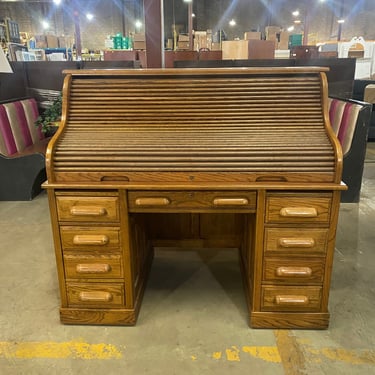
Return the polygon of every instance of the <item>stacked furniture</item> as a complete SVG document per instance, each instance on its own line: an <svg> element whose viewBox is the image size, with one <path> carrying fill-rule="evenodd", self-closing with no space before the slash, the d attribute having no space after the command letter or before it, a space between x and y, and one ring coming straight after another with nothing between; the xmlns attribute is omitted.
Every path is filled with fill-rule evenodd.
<svg viewBox="0 0 375 375"><path fill-rule="evenodd" d="M364 166L371 115L371 104L349 99L333 98L329 98L329 114L331 125L342 147L343 153L343 182L347 185L348 189L341 194L341 202L346 203L355 203L359 202L361 189Z"/></svg>
<svg viewBox="0 0 375 375"><path fill-rule="evenodd" d="M371 140L375 140L375 84L373 83L367 85L364 90L363 100L368 103L372 104L372 109L370 122L369 135L369 139Z"/></svg>
<svg viewBox="0 0 375 375"><path fill-rule="evenodd" d="M45 163L45 155L47 144L49 140L35 125L35 121L38 116L38 108L35 99L30 99L16 100L4 104L0 104L0 172L1 176L0 189L0 200L30 200L41 192L41 184L46 180Z"/></svg>
<svg viewBox="0 0 375 375"><path fill-rule="evenodd" d="M373 85L375 84L375 80L365 79L355 80L353 88L353 99L365 102L372 104L372 110L368 137L369 141L375 141L375 97Z"/></svg>
<svg viewBox="0 0 375 375"><path fill-rule="evenodd" d="M60 318L63 323L132 325L136 322L155 248L159 246L220 247L238 249L248 305L250 326L258 328L326 328L329 323L328 301L341 191L342 151L329 122L326 69L313 67L288 68L176 69L65 71L62 125L48 147L46 188L48 192L61 299Z"/></svg>

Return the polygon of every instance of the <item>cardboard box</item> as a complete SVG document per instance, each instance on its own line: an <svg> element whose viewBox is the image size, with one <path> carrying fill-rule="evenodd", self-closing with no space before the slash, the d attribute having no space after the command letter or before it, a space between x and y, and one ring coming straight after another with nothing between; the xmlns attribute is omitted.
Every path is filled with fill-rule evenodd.
<svg viewBox="0 0 375 375"><path fill-rule="evenodd" d="M282 50L287 50L289 47L289 32L285 31L281 31L279 34L279 40L278 44L277 49Z"/></svg>
<svg viewBox="0 0 375 375"><path fill-rule="evenodd" d="M268 26L264 28L266 29L265 30L266 40L271 40L276 41L278 40L276 35L278 32L279 34L281 30L280 27L276 26Z"/></svg>
<svg viewBox="0 0 375 375"><path fill-rule="evenodd" d="M63 37L58 37L58 44L59 48L68 48L69 46L68 47L68 42L67 38Z"/></svg>
<svg viewBox="0 0 375 375"><path fill-rule="evenodd" d="M365 87L364 92L364 101L370 103L375 104L375 84L369 84Z"/></svg>
<svg viewBox="0 0 375 375"><path fill-rule="evenodd" d="M177 46L178 49L190 49L190 45L189 41L178 41Z"/></svg>
<svg viewBox="0 0 375 375"><path fill-rule="evenodd" d="M211 50L212 48L212 35L211 30L206 30L208 31L195 31L194 36L194 50L207 49Z"/></svg>
<svg viewBox="0 0 375 375"><path fill-rule="evenodd" d="M143 33L135 33L133 37L133 42L144 42L145 40L145 34Z"/></svg>
<svg viewBox="0 0 375 375"><path fill-rule="evenodd" d="M50 48L58 48L59 46L58 40L57 36L52 35L48 35L46 36L47 42L47 47Z"/></svg>
<svg viewBox="0 0 375 375"><path fill-rule="evenodd" d="M181 42L189 42L189 35L183 34L179 34L178 37L178 41Z"/></svg>
<svg viewBox="0 0 375 375"><path fill-rule="evenodd" d="M133 41L133 49L136 50L145 50L146 48L146 42L144 41Z"/></svg>
<svg viewBox="0 0 375 375"><path fill-rule="evenodd" d="M219 42L214 42L212 43L211 44L211 51L219 51L221 50L221 46Z"/></svg>
<svg viewBox="0 0 375 375"><path fill-rule="evenodd" d="M169 38L168 39L166 45L166 49L172 50L173 48L173 39Z"/></svg>
<svg viewBox="0 0 375 375"><path fill-rule="evenodd" d="M244 35L244 40L250 40L254 39L259 40L261 39L261 32L245 32Z"/></svg>
<svg viewBox="0 0 375 375"><path fill-rule="evenodd" d="M259 40L240 40L236 41L222 41L223 60L226 59L273 59L275 54L275 45L273 41Z"/></svg>
<svg viewBox="0 0 375 375"><path fill-rule="evenodd" d="M248 41L244 40L238 40L234 41L222 41L222 54L223 52L222 58L223 60L230 59L228 60L243 59L248 59Z"/></svg>
<svg viewBox="0 0 375 375"><path fill-rule="evenodd" d="M35 48L38 49L42 49L47 48L47 40L45 35L35 35Z"/></svg>

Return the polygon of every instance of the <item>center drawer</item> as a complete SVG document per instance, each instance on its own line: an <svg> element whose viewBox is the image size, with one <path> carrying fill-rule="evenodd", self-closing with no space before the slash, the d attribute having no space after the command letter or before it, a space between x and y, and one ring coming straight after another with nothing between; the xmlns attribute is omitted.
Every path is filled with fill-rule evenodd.
<svg viewBox="0 0 375 375"><path fill-rule="evenodd" d="M254 212L256 208L256 192L240 191L149 191L130 191L128 194L128 204L130 212L185 212L223 211L232 212L236 211L249 212Z"/></svg>

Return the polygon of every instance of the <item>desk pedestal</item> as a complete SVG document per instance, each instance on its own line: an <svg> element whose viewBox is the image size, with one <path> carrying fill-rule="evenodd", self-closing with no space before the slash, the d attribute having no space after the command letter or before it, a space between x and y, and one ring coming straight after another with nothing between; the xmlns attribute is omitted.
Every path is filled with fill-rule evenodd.
<svg viewBox="0 0 375 375"><path fill-rule="evenodd" d="M50 187L48 189L61 297L61 322L72 324L135 325L152 261L155 246L209 247L230 247L239 249L241 267L248 305L250 326L256 328L326 328L330 320L327 308L340 195L339 191L257 189L247 190L211 190L207 189L185 190L142 190L119 187L103 189L68 187Z"/></svg>

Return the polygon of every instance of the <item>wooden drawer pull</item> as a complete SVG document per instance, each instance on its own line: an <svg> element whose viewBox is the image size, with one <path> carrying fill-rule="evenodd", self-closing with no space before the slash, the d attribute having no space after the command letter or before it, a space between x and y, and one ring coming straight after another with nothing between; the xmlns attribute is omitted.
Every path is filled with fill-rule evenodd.
<svg viewBox="0 0 375 375"><path fill-rule="evenodd" d="M107 211L106 208L102 207L90 206L75 206L71 208L70 212L72 216L103 216L107 215Z"/></svg>
<svg viewBox="0 0 375 375"><path fill-rule="evenodd" d="M80 292L79 295L79 300L83 302L108 302L112 301L113 297L111 293L107 292L97 291L93 291L91 292Z"/></svg>
<svg viewBox="0 0 375 375"><path fill-rule="evenodd" d="M138 206L165 206L170 204L170 200L168 198L164 197L140 197L142 198L138 198L135 200L135 204Z"/></svg>
<svg viewBox="0 0 375 375"><path fill-rule="evenodd" d="M214 205L219 206L235 205L236 206L246 205L249 203L247 198L215 198L213 202Z"/></svg>
<svg viewBox="0 0 375 375"><path fill-rule="evenodd" d="M108 264L78 264L76 267L76 271L77 273L86 274L98 273L102 274L105 273L109 273L111 270L111 266Z"/></svg>
<svg viewBox="0 0 375 375"><path fill-rule="evenodd" d="M78 245L86 245L103 246L107 245L109 243L109 239L107 235L75 235L73 238L73 244Z"/></svg>
<svg viewBox="0 0 375 375"><path fill-rule="evenodd" d="M280 210L280 214L282 217L307 218L313 218L318 216L318 213L316 209L311 207L285 207Z"/></svg>
<svg viewBox="0 0 375 375"><path fill-rule="evenodd" d="M308 305L309 301L309 297L302 295L279 295L275 297L275 303L278 305L286 305L284 306L293 305Z"/></svg>
<svg viewBox="0 0 375 375"><path fill-rule="evenodd" d="M289 248L302 248L300 247L307 248L311 248L315 246L315 240L312 238L281 238L277 241L280 247Z"/></svg>
<svg viewBox="0 0 375 375"><path fill-rule="evenodd" d="M291 267L281 266L283 267L278 267L276 270L276 275L280 277L311 277L312 273L312 269L309 267Z"/></svg>

